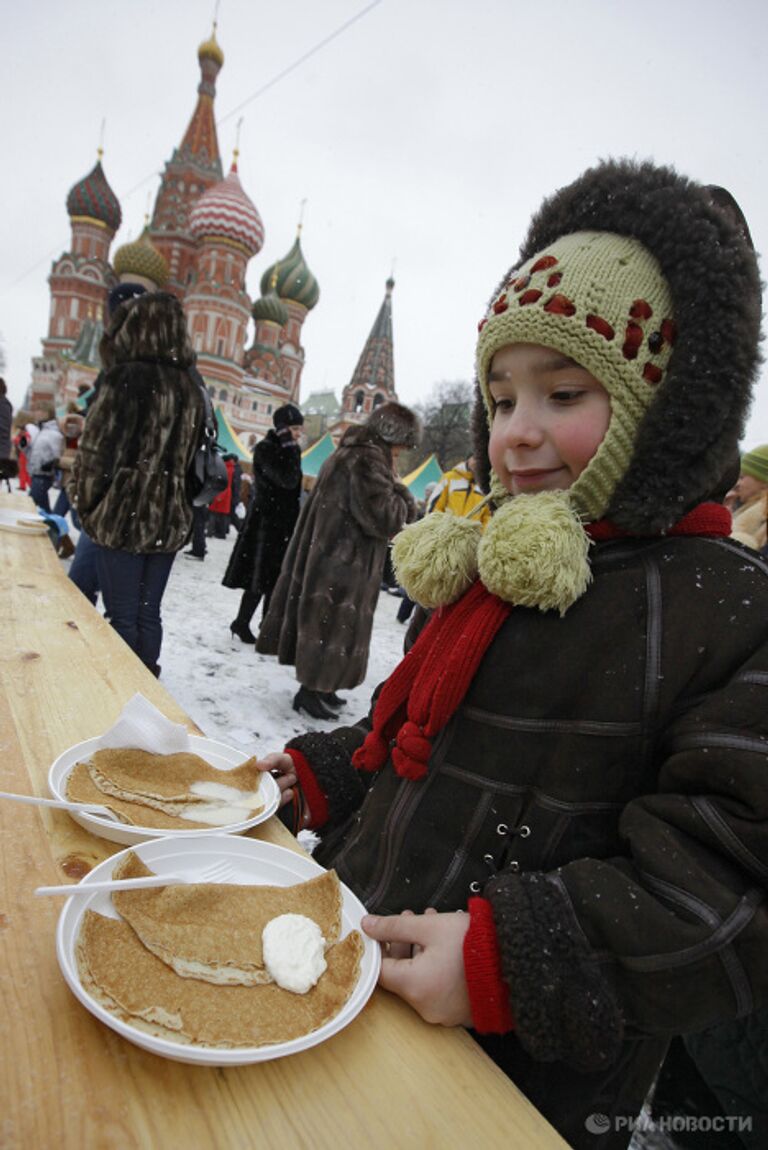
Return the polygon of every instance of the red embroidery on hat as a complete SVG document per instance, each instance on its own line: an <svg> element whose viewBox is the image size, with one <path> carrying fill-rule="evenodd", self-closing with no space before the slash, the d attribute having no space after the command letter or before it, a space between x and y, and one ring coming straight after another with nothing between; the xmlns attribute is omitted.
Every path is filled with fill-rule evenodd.
<svg viewBox="0 0 768 1150"><path fill-rule="evenodd" d="M606 320L599 316L594 314L589 314L586 318L586 326L595 331L607 340L612 340L615 335L614 329Z"/></svg>
<svg viewBox="0 0 768 1150"><path fill-rule="evenodd" d="M520 296L518 301L521 307L523 306L534 303L543 295L542 291L535 289L529 289Z"/></svg>
<svg viewBox="0 0 768 1150"><path fill-rule="evenodd" d="M651 354L657 355L662 349L664 341L660 331L654 331L649 336L647 342L648 348Z"/></svg>
<svg viewBox="0 0 768 1150"><path fill-rule="evenodd" d="M660 383L663 375L662 370L656 365L648 362L644 365L643 372L643 378L648 382L654 385Z"/></svg>
<svg viewBox="0 0 768 1150"><path fill-rule="evenodd" d="M641 345L643 337L643 332L641 327L636 323L629 321L626 328L625 339L622 349L623 356L629 360L633 360L637 358L638 351Z"/></svg>
<svg viewBox="0 0 768 1150"><path fill-rule="evenodd" d="M477 328L479 334L483 329L487 322L487 318L482 318L478 323Z"/></svg>
<svg viewBox="0 0 768 1150"><path fill-rule="evenodd" d="M529 274L521 277L516 280L514 288L515 292L519 292L526 288L530 282L531 278Z"/></svg>
<svg viewBox="0 0 768 1150"><path fill-rule="evenodd" d="M498 314L502 313L508 309L507 294L503 294L493 303L493 309L494 313Z"/></svg>
<svg viewBox="0 0 768 1150"><path fill-rule="evenodd" d="M531 268L531 274L545 270L556 265L558 262L557 258L551 255L540 257Z"/></svg>
<svg viewBox="0 0 768 1150"><path fill-rule="evenodd" d="M553 287L558 286L561 281L563 277L563 273L558 271L550 275L547 280L547 287Z"/></svg>
<svg viewBox="0 0 768 1150"><path fill-rule="evenodd" d="M665 318L661 324L661 332L662 336L670 345L674 345L677 337L677 328L675 323L672 319Z"/></svg>
<svg viewBox="0 0 768 1150"><path fill-rule="evenodd" d="M650 305L645 300L639 299L633 302L629 313L632 318L637 319L649 319L653 315L653 311Z"/></svg>
<svg viewBox="0 0 768 1150"><path fill-rule="evenodd" d="M551 313L567 316L571 316L575 314L576 308L574 304L565 296L561 294L555 294L544 306L544 310Z"/></svg>

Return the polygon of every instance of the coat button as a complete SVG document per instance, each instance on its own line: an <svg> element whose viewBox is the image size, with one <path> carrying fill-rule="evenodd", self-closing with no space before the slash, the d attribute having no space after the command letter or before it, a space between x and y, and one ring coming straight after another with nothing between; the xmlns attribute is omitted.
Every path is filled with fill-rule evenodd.
<svg viewBox="0 0 768 1150"><path fill-rule="evenodd" d="M481 888L480 883L476 880L469 884L469 890L473 893L478 894Z"/></svg>

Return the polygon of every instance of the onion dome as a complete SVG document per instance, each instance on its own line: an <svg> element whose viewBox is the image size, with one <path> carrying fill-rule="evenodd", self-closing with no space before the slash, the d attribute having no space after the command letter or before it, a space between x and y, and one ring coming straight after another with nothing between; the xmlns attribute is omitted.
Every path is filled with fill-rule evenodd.
<svg viewBox="0 0 768 1150"><path fill-rule="evenodd" d="M113 232L118 230L122 217L120 205L104 174L99 153L99 159L90 173L72 187L67 197L66 206L70 217L86 217L101 222Z"/></svg>
<svg viewBox="0 0 768 1150"><path fill-rule="evenodd" d="M138 276L150 280L160 288L167 284L169 277L169 268L165 259L150 239L148 227L145 228L138 240L125 244L118 248L113 259L113 271L120 277Z"/></svg>
<svg viewBox="0 0 768 1150"><path fill-rule="evenodd" d="M234 160L229 174L225 179L207 190L197 201L190 214L189 221L190 230L195 238L213 237L226 239L243 246L252 257L264 246L264 227L256 207L244 191L239 179L236 162Z"/></svg>
<svg viewBox="0 0 768 1150"><path fill-rule="evenodd" d="M214 24L211 37L200 44L198 50L198 60L202 62L202 60L207 58L215 61L220 69L223 65L224 61L224 54L216 39L216 24Z"/></svg>
<svg viewBox="0 0 768 1150"><path fill-rule="evenodd" d="M301 303L307 310L311 310L318 302L320 292L317 281L305 262L300 244L299 235L287 255L276 264L267 269L262 276L260 286L263 295L267 295L271 288L281 299Z"/></svg>
<svg viewBox="0 0 768 1150"><path fill-rule="evenodd" d="M282 327L288 322L289 318L288 310L285 305L276 294L271 292L254 301L252 308L252 316L256 322L268 320Z"/></svg>

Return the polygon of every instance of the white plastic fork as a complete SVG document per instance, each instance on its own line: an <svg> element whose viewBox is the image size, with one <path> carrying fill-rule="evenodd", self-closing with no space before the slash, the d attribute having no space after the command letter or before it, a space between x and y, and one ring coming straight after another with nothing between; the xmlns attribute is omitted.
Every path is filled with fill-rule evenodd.
<svg viewBox="0 0 768 1150"><path fill-rule="evenodd" d="M34 892L37 895L74 895L169 886L174 885L186 885L198 881L185 876L171 875L153 875L120 880L115 879L99 881L37 887Z"/></svg>
<svg viewBox="0 0 768 1150"><path fill-rule="evenodd" d="M104 805L96 803L86 803L55 799L49 799L36 796L0 791L0 799L7 799L25 804L43 806L52 808L84 812L110 818L114 821L120 821L115 813L111 809Z"/></svg>
<svg viewBox="0 0 768 1150"><path fill-rule="evenodd" d="M212 864L198 873L194 878L191 878L187 881L198 883L207 883L216 884L227 883L235 881L237 876L233 867L227 862L222 861L217 863Z"/></svg>

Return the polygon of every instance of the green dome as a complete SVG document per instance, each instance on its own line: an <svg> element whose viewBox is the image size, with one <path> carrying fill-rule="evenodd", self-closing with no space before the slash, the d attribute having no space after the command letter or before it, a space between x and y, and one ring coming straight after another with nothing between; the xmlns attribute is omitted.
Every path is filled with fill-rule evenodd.
<svg viewBox="0 0 768 1150"><path fill-rule="evenodd" d="M285 257L267 269L262 276L260 285L263 297L273 292L282 299L300 303L310 311L319 300L319 287L317 281L305 262L298 235L293 245Z"/></svg>
<svg viewBox="0 0 768 1150"><path fill-rule="evenodd" d="M167 262L152 242L149 236L148 227L146 227L138 240L123 245L117 249L113 261L113 269L118 276L137 275L152 281L161 289L168 283L169 271Z"/></svg>
<svg viewBox="0 0 768 1150"><path fill-rule="evenodd" d="M256 322L267 320L275 323L282 327L288 322L289 316L287 308L277 295L272 291L253 302L252 315Z"/></svg>

